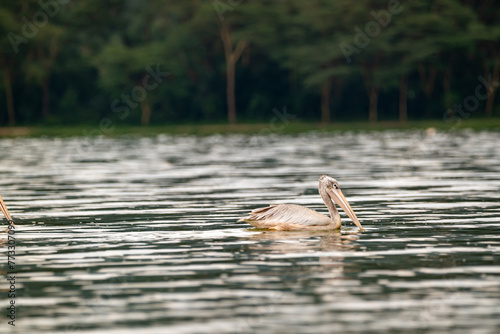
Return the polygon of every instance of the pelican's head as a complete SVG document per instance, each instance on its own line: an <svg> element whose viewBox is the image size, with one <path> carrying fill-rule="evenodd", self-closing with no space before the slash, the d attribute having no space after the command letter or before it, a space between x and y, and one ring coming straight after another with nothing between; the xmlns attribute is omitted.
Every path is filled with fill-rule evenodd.
<svg viewBox="0 0 500 334"><path fill-rule="evenodd" d="M325 194L329 197L330 201L333 201L343 209L351 219L356 226L362 230L364 230L352 209L348 202L344 196L340 188L337 180L331 177L324 174L320 177L319 182L319 190L321 195Z"/></svg>

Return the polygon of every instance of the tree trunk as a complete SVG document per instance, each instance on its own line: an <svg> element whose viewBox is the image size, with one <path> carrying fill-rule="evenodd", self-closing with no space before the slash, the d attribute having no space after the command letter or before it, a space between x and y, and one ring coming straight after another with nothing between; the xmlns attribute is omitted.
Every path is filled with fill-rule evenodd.
<svg viewBox="0 0 500 334"><path fill-rule="evenodd" d="M50 110L49 88L49 80L47 77L42 84L42 115L45 119L45 117L49 116Z"/></svg>
<svg viewBox="0 0 500 334"><path fill-rule="evenodd" d="M496 88L495 83L499 81L500 77L500 63L497 62L494 66L493 68L492 81L492 92L487 91L487 100L485 110L485 115L490 117L493 113L493 109L496 91L497 87ZM486 80L488 80L488 76L489 75L485 76Z"/></svg>
<svg viewBox="0 0 500 334"><path fill-rule="evenodd" d="M370 74L374 69L369 67L364 67L362 73L363 79L367 93L369 97L369 120L371 123L377 121L378 115L377 109L378 101L379 87L376 86L370 76ZM375 69L378 68L375 65Z"/></svg>
<svg viewBox="0 0 500 334"><path fill-rule="evenodd" d="M226 89L227 99L227 108L228 106L227 114L228 122L232 124L236 123L236 111L235 88L235 65L231 58L226 61L226 69L227 85Z"/></svg>
<svg viewBox="0 0 500 334"><path fill-rule="evenodd" d="M408 117L407 112L407 103L408 83L408 79L407 75L402 75L401 80L400 86L399 105L399 121L403 123L407 122Z"/></svg>
<svg viewBox="0 0 500 334"><path fill-rule="evenodd" d="M434 84L437 72L436 68L432 67L429 70L428 76L426 76L426 74L425 69L423 65L419 65L419 74L422 82L423 90L427 98L430 98L431 95L434 87Z"/></svg>
<svg viewBox="0 0 500 334"><path fill-rule="evenodd" d="M378 88L376 87L372 87L370 91L369 98L369 119L370 123L373 123L377 121L378 115L377 109L378 101Z"/></svg>
<svg viewBox="0 0 500 334"><path fill-rule="evenodd" d="M443 78L443 88L445 92L446 93L450 93L451 89L451 72L450 68L448 68L445 73L444 77Z"/></svg>
<svg viewBox="0 0 500 334"><path fill-rule="evenodd" d="M330 103L331 95L330 97L331 87L331 79L327 79L323 84L321 91L321 122L324 123L330 123Z"/></svg>
<svg viewBox="0 0 500 334"><path fill-rule="evenodd" d="M144 126L146 126L150 124L151 112L150 106L146 99L145 99L140 102L141 109L141 124Z"/></svg>
<svg viewBox="0 0 500 334"><path fill-rule="evenodd" d="M235 65L242 53L246 47L247 43L243 40L239 41L234 50L233 49L232 40L229 28L226 21L222 21L221 26L221 37L223 44L225 53L226 63L226 69L227 85L226 89L227 95L227 116L229 123L233 124L236 123L236 108L235 85Z"/></svg>
<svg viewBox="0 0 500 334"><path fill-rule="evenodd" d="M7 106L8 116L8 124L12 126L15 124L15 117L14 102L13 97L11 80L10 76L10 72L8 68L4 68L3 73L3 78L5 89Z"/></svg>

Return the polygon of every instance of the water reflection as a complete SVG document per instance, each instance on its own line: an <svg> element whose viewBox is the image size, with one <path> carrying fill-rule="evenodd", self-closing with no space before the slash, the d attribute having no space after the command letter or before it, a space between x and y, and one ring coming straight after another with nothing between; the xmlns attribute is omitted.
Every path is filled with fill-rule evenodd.
<svg viewBox="0 0 500 334"><path fill-rule="evenodd" d="M284 254L328 251L355 251L359 246L356 242L359 238L360 232L352 231L346 232L342 231L295 231L291 232L287 231L267 231L257 233L252 235L250 240L260 241L254 244L249 248L253 251L267 251L271 253L286 253Z"/></svg>
<svg viewBox="0 0 500 334"><path fill-rule="evenodd" d="M176 136L100 138L93 142L79 138L57 139L0 139L3 158L0 162L0 188L12 215L19 221L16 228L19 269L17 277L22 315L12 333L220 333L329 333L334 332L497 333L500 304L500 146L499 132L478 132L434 133L389 131L378 133L307 134L298 136L266 136L265 145L249 146L250 138L242 135L200 137ZM327 211L317 193L317 178L325 173L335 177L367 232L358 233L346 215L341 211L344 227L340 232L261 232L237 221L252 209L276 203L300 204L321 212Z"/></svg>
<svg viewBox="0 0 500 334"><path fill-rule="evenodd" d="M356 241L360 238L356 233L350 234L344 234L338 231L326 232L275 232L263 232L252 236L251 240L257 240L258 242L250 245L249 249L252 253L268 259L267 254L273 254L272 259L276 261L276 254L282 254L281 259L285 259L287 263L291 264L289 270L285 271L285 276L280 278L284 283L295 277L325 277L333 275L336 278L341 277L345 264L343 252L355 252L359 247Z"/></svg>

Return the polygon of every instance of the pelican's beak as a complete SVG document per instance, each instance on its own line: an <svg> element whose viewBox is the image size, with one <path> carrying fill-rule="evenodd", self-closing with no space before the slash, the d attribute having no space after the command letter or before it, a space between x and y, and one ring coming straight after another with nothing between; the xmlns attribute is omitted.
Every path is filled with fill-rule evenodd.
<svg viewBox="0 0 500 334"><path fill-rule="evenodd" d="M3 214L4 214L8 221L13 223L13 220L3 200L0 195L0 208Z"/></svg>
<svg viewBox="0 0 500 334"><path fill-rule="evenodd" d="M364 229L361 225L355 214L345 197L340 189L341 188L334 189L336 188L327 188L327 192L337 205L339 205L347 214L358 228L364 231Z"/></svg>

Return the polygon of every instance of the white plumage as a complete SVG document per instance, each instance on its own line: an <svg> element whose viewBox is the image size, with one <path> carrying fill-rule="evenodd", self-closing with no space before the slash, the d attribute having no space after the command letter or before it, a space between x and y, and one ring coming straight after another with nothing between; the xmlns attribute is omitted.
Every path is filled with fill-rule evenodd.
<svg viewBox="0 0 500 334"><path fill-rule="evenodd" d="M357 226L362 229L361 225L341 191L336 180L326 175L322 175L319 180L319 193L328 209L330 214L330 218L322 214L308 208L299 205L291 204L280 204L256 209L250 212L249 216L238 220L246 222L259 229L288 230L327 230L338 229L342 226L340 216L332 200L342 207Z"/></svg>

